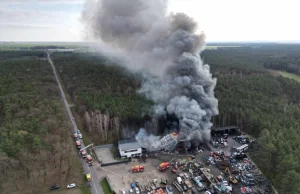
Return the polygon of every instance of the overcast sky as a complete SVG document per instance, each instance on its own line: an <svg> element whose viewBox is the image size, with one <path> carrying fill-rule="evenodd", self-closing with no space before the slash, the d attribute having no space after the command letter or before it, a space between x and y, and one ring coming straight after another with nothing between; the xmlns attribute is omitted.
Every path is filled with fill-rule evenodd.
<svg viewBox="0 0 300 194"><path fill-rule="evenodd" d="M281 41L300 40L300 27L299 23L300 13L299 9L300 3L298 0L170 0L169 11L178 12L184 12L193 17L199 24L199 31L204 31L207 37L207 41ZM79 21L82 8L84 4L84 0L0 0L0 41L82 41L84 36L81 23Z"/></svg>

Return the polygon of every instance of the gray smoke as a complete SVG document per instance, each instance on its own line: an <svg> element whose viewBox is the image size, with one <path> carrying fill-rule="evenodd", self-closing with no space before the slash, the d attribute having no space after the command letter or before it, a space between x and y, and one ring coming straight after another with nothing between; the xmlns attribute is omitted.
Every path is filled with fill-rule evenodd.
<svg viewBox="0 0 300 194"><path fill-rule="evenodd" d="M100 0L88 3L82 15L90 35L108 45L122 51L129 58L128 67L135 70L143 70L144 74L144 82L139 92L156 103L154 110L155 115L160 116L168 114L175 114L179 120L180 130L179 138L190 139L197 139L204 141L210 139L211 117L218 114L218 102L214 95L214 89L216 85L216 79L212 78L209 66L203 63L199 54L204 48L205 42L205 36L201 33L196 35L197 24L194 20L185 14L181 13L167 15L166 11L167 5L167 0Z"/></svg>

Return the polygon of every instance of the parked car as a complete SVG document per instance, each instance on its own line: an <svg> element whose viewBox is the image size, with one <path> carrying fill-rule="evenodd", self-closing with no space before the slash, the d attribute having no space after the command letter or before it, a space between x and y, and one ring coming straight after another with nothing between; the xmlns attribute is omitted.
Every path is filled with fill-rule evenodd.
<svg viewBox="0 0 300 194"><path fill-rule="evenodd" d="M226 139L228 138L228 134L223 134L223 138Z"/></svg>
<svg viewBox="0 0 300 194"><path fill-rule="evenodd" d="M140 192L138 187L135 187L136 194L139 194Z"/></svg>
<svg viewBox="0 0 300 194"><path fill-rule="evenodd" d="M183 190L186 191L188 190L187 186L183 184L182 187Z"/></svg>
<svg viewBox="0 0 300 194"><path fill-rule="evenodd" d="M135 187L134 183L131 183L130 185L131 189L134 189Z"/></svg>
<svg viewBox="0 0 300 194"><path fill-rule="evenodd" d="M82 138L82 134L80 132L78 135L81 140Z"/></svg>
<svg viewBox="0 0 300 194"><path fill-rule="evenodd" d="M120 194L126 194L125 190L120 190Z"/></svg>
<svg viewBox="0 0 300 194"><path fill-rule="evenodd" d="M80 130L78 128L77 133L80 134L81 134Z"/></svg>
<svg viewBox="0 0 300 194"><path fill-rule="evenodd" d="M172 185L167 185L166 188L167 194L173 194L173 190L171 186Z"/></svg>
<svg viewBox="0 0 300 194"><path fill-rule="evenodd" d="M190 178L188 174L186 173L184 173L184 177L185 179L189 179Z"/></svg>
<svg viewBox="0 0 300 194"><path fill-rule="evenodd" d="M129 192L129 194L133 194L133 189L130 189Z"/></svg>
<svg viewBox="0 0 300 194"><path fill-rule="evenodd" d="M50 190L56 190L60 188L60 186L58 185L54 185L50 187Z"/></svg>
<svg viewBox="0 0 300 194"><path fill-rule="evenodd" d="M68 190L69 188L73 188L76 187L76 184L74 183L67 185Z"/></svg>

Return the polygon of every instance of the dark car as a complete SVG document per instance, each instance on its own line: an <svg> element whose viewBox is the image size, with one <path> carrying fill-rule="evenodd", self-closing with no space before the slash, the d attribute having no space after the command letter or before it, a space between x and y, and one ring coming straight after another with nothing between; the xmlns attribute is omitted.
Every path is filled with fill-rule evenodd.
<svg viewBox="0 0 300 194"><path fill-rule="evenodd" d="M182 185L183 190L186 191L188 190L186 185Z"/></svg>
<svg viewBox="0 0 300 194"><path fill-rule="evenodd" d="M56 190L60 188L60 186L58 185L53 185L55 186L51 186L50 189L51 190Z"/></svg>
<svg viewBox="0 0 300 194"><path fill-rule="evenodd" d="M223 134L223 138L226 139L228 138L228 134Z"/></svg>
<svg viewBox="0 0 300 194"><path fill-rule="evenodd" d="M245 153L242 153L235 155L235 159L241 160L242 159L247 158L247 155Z"/></svg>
<svg viewBox="0 0 300 194"><path fill-rule="evenodd" d="M167 185L167 179L161 179L161 184L166 185Z"/></svg>

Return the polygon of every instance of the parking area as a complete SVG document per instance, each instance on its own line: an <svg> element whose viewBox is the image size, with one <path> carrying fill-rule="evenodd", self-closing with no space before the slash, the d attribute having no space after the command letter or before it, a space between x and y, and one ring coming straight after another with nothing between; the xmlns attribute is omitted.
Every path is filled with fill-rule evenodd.
<svg viewBox="0 0 300 194"><path fill-rule="evenodd" d="M156 193L163 194L170 193L165 190L166 185L171 185L174 194L184 193L195 194L193 193L201 194L207 191L211 193L231 193L235 194L246 193L272 193L270 190L270 185L259 171L255 165L247 156L238 158L236 152L232 147L238 148L243 145L237 141L231 136L225 139L218 140L218 147L213 143L209 144L209 148L200 150L192 153L158 153L149 155L142 160L142 158L133 159L132 162L110 166L100 167L99 174L108 179L112 188L115 192L119 192L123 190L127 193ZM159 169L160 163L168 162L169 166L166 170L160 171ZM130 192L131 184L135 186L137 181L139 184L139 192L135 191L135 188ZM132 173L134 165L138 169L142 169L141 172ZM112 154L108 148L103 156L108 157ZM223 141L226 142L224 147Z"/></svg>
<svg viewBox="0 0 300 194"><path fill-rule="evenodd" d="M97 158L100 163L110 163L118 161L114 159L113 155L111 150L112 150L113 145L107 145L103 146L97 146L93 148L95 154Z"/></svg>
<svg viewBox="0 0 300 194"><path fill-rule="evenodd" d="M161 162L162 161L158 158L148 158L145 163L141 163L138 159L133 159L133 161L127 164L122 164L110 166L102 167L101 169L101 173L105 175L108 179L114 191L125 190L127 194L127 192L129 192L131 182L132 183L134 183L139 182L139 183L142 187L142 191L145 190L144 188L151 185L156 178L159 183L160 183L162 179L165 180L167 179L169 184L172 176L173 178L174 176L170 171L166 172L159 172L158 167ZM144 172L140 172L132 173L132 167L136 166L140 166L141 164L144 168Z"/></svg>

